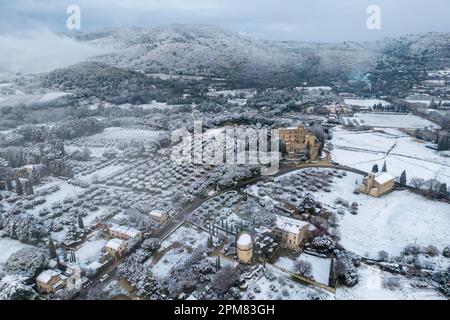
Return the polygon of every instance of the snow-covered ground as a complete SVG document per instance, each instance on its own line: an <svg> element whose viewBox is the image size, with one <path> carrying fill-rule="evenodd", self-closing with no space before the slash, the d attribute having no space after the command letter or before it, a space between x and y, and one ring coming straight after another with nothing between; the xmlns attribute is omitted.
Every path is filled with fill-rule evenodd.
<svg viewBox="0 0 450 320"><path fill-rule="evenodd" d="M243 95L247 98L254 96L256 94L256 90L254 89L235 89L231 90L227 90L213 91L207 93L208 96L213 96L215 97L223 95L224 96L228 96L237 97L241 95Z"/></svg>
<svg viewBox="0 0 450 320"><path fill-rule="evenodd" d="M355 174L349 173L341 179L335 179L331 193L321 191L314 193L314 197L334 210L342 208L333 202L338 198L346 199L350 204L356 201L359 205L358 215L353 215L347 211L343 216L337 215L340 217L339 226L341 244L347 249L361 255L376 258L379 251L385 250L392 256L397 256L407 244L416 244L420 246L435 245L440 251L446 246L450 245L450 205L444 202L432 201L408 191L395 191L380 198L376 198L363 194L358 195L353 193L354 188L362 182L362 176Z"/></svg>
<svg viewBox="0 0 450 320"><path fill-rule="evenodd" d="M242 299L245 300L251 299L260 300L300 300L323 299L332 299L332 294L324 290L318 289L312 286L306 286L295 281L290 278L290 275L270 265L267 265L263 275L262 272L257 279L248 280L248 289L243 295Z"/></svg>
<svg viewBox="0 0 450 320"><path fill-rule="evenodd" d="M90 174L85 175L80 177L81 180L87 182L91 183L97 179L98 178L109 176L126 168L126 165L110 165L98 170L97 170Z"/></svg>
<svg viewBox="0 0 450 320"><path fill-rule="evenodd" d="M30 245L28 245L20 242L20 241L8 238L0 238L0 265L6 263L6 262L10 255L16 252L21 249L28 247L33 247Z"/></svg>
<svg viewBox="0 0 450 320"><path fill-rule="evenodd" d="M53 101L72 93L60 92L36 93L24 93L20 91L16 90L17 91L13 94L2 95L0 92L0 106L13 106L21 104L29 105L37 103L43 103Z"/></svg>
<svg viewBox="0 0 450 320"><path fill-rule="evenodd" d="M97 263L100 258L103 254L102 250L107 242L107 240L100 238L98 234L94 234L92 238L85 242L79 249L75 251L75 255L77 263L81 266L84 267Z"/></svg>
<svg viewBox="0 0 450 320"><path fill-rule="evenodd" d="M339 287L336 292L335 298L339 300L445 300L445 298L432 287L420 288L414 288L412 285L414 280L410 280L405 277L394 276L390 273L384 272L373 266L364 266L364 265L358 269L359 278L359 282L356 286L351 288L343 287ZM398 278L398 287L390 289L385 287L383 284L385 280L393 277Z"/></svg>
<svg viewBox="0 0 450 320"><path fill-rule="evenodd" d="M104 139L110 139L118 141L128 141L133 140L148 141L152 141L156 139L161 131L156 131L136 129L131 129L116 127L111 127L106 129L101 133L97 134L91 137L91 139L97 139L101 140Z"/></svg>
<svg viewBox="0 0 450 320"><path fill-rule="evenodd" d="M294 266L294 262L302 260L311 263L312 268L311 275L314 280L325 285L329 285L329 278L331 262L331 259L322 258L318 257L305 253L300 255L294 259L287 257L280 257L275 263L275 265L293 273L296 273Z"/></svg>
<svg viewBox="0 0 450 320"><path fill-rule="evenodd" d="M161 247L158 252L146 262L147 266L151 267L153 274L159 279L165 279L173 268L182 264L186 261L194 249L200 246L206 246L208 237L208 233L189 225L184 225L180 227L166 239L162 243Z"/></svg>
<svg viewBox="0 0 450 320"><path fill-rule="evenodd" d="M430 121L411 114L382 113L360 113L354 115L354 119L355 117L361 125L365 125L375 127L402 128L419 128L430 127L438 129L440 128L439 126Z"/></svg>
<svg viewBox="0 0 450 320"><path fill-rule="evenodd" d="M354 106L370 108L373 107L373 106L381 103L384 106L388 106L391 104L388 102L383 100L377 99L344 99L344 103L348 106Z"/></svg>
<svg viewBox="0 0 450 320"><path fill-rule="evenodd" d="M332 155L335 161L341 164L362 170L367 172L371 170L373 165L377 163L381 170L384 161L386 161L388 172L397 177L406 169L407 179L415 177L426 179L430 179L435 178L440 181L450 184L450 158L446 157L441 153L426 147L426 144L411 137L395 129L384 130L384 133L375 131L353 132L338 128L333 129L333 137L332 142L333 146Z"/></svg>

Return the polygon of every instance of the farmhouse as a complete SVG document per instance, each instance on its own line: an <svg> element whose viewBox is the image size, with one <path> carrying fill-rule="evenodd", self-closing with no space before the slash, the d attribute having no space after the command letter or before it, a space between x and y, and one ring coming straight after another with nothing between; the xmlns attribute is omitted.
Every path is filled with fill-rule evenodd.
<svg viewBox="0 0 450 320"><path fill-rule="evenodd" d="M312 230L309 223L304 221L287 217L281 216L277 216L275 225L272 230L275 235L276 239L279 241L281 246L288 248L292 250L299 250L301 245L303 241L308 235L309 230Z"/></svg>
<svg viewBox="0 0 450 320"><path fill-rule="evenodd" d="M60 289L64 288L66 285L66 277L61 275L59 272L52 270L49 269L40 273L36 279L36 281L37 287L40 292L49 293L55 292Z"/></svg>
<svg viewBox="0 0 450 320"><path fill-rule="evenodd" d="M168 214L167 213L160 210L152 210L150 213L150 217L158 222L162 224L166 222L168 218Z"/></svg>
<svg viewBox="0 0 450 320"><path fill-rule="evenodd" d="M394 177L388 173L383 172L376 174L370 172L368 176L364 178L359 190L363 193L371 195L375 197L379 197L393 190L395 185Z"/></svg>
<svg viewBox="0 0 450 320"><path fill-rule="evenodd" d="M119 258L125 255L126 248L125 243L126 242L120 239L114 238L115 239L111 239L105 246L105 249L111 256L115 258Z"/></svg>
<svg viewBox="0 0 450 320"><path fill-rule="evenodd" d="M109 228L109 232L111 237L120 239L125 241L131 238L142 238L142 232L134 228L130 227L114 225Z"/></svg>
<svg viewBox="0 0 450 320"><path fill-rule="evenodd" d="M316 137L307 129L303 127L291 127L287 128L279 128L279 136L281 140L284 144L286 148L286 157L289 159L299 159L305 156L309 153L309 157L311 161L316 161L318 158L318 152L320 147L320 143Z"/></svg>

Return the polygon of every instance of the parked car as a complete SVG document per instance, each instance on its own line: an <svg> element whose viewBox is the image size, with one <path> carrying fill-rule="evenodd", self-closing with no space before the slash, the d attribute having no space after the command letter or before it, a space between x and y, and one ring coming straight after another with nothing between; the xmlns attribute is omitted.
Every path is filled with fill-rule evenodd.
<svg viewBox="0 0 450 320"><path fill-rule="evenodd" d="M104 275L100 278L100 282L102 282L106 281L109 277L109 276L110 275L106 274Z"/></svg>

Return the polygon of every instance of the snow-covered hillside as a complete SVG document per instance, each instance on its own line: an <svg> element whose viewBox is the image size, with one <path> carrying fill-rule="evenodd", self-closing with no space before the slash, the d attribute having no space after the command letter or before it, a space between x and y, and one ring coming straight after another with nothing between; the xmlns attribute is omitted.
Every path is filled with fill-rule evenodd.
<svg viewBox="0 0 450 320"><path fill-rule="evenodd" d="M363 71L375 61L376 52L364 45L351 42L347 42L336 44L318 44L294 42L277 42L254 39L213 26L185 25L171 25L166 27L148 28L131 27L127 28L112 28L84 35L78 36L79 40L101 46L115 46L115 52L101 57L102 61L119 67L130 68L151 73L162 72L176 74L211 76L217 76L229 78L263 80L279 77L284 80L288 77L307 77L314 73L323 73L333 76L353 75Z"/></svg>

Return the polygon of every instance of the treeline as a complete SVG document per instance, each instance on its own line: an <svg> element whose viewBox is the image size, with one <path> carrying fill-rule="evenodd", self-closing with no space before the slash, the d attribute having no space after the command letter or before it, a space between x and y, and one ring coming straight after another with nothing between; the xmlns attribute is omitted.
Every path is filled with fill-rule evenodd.
<svg viewBox="0 0 450 320"><path fill-rule="evenodd" d="M94 96L102 100L117 104L129 103L134 104L141 104L148 103L154 100L165 101L171 92L161 80L150 78L138 72L114 67L98 62L84 62L65 68L55 70L44 76L42 83L44 87L56 88L60 90L76 90L81 96L90 97Z"/></svg>
<svg viewBox="0 0 450 320"><path fill-rule="evenodd" d="M382 103L378 103L373 106L373 110L375 111L384 112L392 112L407 113L408 111L408 107L406 103L404 104L399 104L383 105Z"/></svg>
<svg viewBox="0 0 450 320"><path fill-rule="evenodd" d="M22 145L26 143L38 143L53 139L68 140L91 135L102 132L104 128L104 124L93 118L83 119L67 120L54 126L54 127L42 125L41 126L35 125L27 125L14 130L10 133L5 134L0 136L0 146L6 147Z"/></svg>

